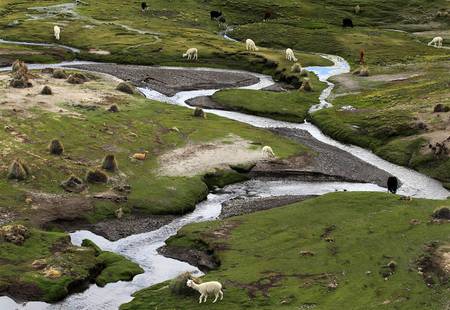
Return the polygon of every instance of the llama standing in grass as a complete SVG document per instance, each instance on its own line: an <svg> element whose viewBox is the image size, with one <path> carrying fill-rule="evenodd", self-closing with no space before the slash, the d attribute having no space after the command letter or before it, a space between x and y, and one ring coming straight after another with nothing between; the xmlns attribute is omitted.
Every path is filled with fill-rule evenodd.
<svg viewBox="0 0 450 310"><path fill-rule="evenodd" d="M61 28L59 26L55 25L54 28L54 35L56 40L60 40L60 38Z"/></svg>
<svg viewBox="0 0 450 310"><path fill-rule="evenodd" d="M188 60L192 60L190 59L197 60L198 58L198 49L196 48L190 48L182 55L184 59L186 56Z"/></svg>
<svg viewBox="0 0 450 310"><path fill-rule="evenodd" d="M246 49L249 51L258 51L258 47L257 49L255 42L253 40L249 39L247 39L246 42Z"/></svg>
<svg viewBox="0 0 450 310"><path fill-rule="evenodd" d="M200 303L202 303L202 298L204 303L205 302L206 302L208 295L213 295L216 297L215 298L213 302L214 304L220 296L220 300L224 299L223 298L222 285L220 282L214 281L197 284L192 280L187 280L186 285L187 286L199 292L200 293L199 302Z"/></svg>
<svg viewBox="0 0 450 310"><path fill-rule="evenodd" d="M438 36L439 37L434 37L428 44L428 46L434 45L433 46L438 48L442 48L443 40L443 38Z"/></svg>
<svg viewBox="0 0 450 310"><path fill-rule="evenodd" d="M297 62L298 59L296 58L292 49L288 48L287 47L285 54L286 52L286 59L289 61Z"/></svg>

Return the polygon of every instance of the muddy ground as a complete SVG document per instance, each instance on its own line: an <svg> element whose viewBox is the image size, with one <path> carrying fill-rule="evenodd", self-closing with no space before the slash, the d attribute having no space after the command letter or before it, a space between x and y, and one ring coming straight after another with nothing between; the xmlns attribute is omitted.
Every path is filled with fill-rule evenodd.
<svg viewBox="0 0 450 310"><path fill-rule="evenodd" d="M259 79L251 74L236 72L223 72L207 71L191 69L176 69L129 65L105 64L90 64L86 65L70 66L76 68L109 74L130 82L139 87L148 87L161 93L168 96L172 96L181 91L235 87L249 86L257 83Z"/></svg>
<svg viewBox="0 0 450 310"><path fill-rule="evenodd" d="M222 209L219 218L222 219L226 218L255 212L274 208L291 204L315 197L316 196L305 196L297 195L295 196L281 196L277 197L257 198L248 198L238 197L234 199L228 201L222 204Z"/></svg>

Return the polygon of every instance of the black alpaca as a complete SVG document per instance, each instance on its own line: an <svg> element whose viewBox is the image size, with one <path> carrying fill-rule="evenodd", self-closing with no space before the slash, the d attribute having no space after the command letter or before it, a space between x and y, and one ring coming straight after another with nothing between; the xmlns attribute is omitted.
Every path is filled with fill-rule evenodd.
<svg viewBox="0 0 450 310"><path fill-rule="evenodd" d="M273 14L272 13L271 11L266 11L264 15L264 21L271 19Z"/></svg>
<svg viewBox="0 0 450 310"><path fill-rule="evenodd" d="M210 14L211 20L217 19L218 17L222 16L222 12L220 11L211 11Z"/></svg>
<svg viewBox="0 0 450 310"><path fill-rule="evenodd" d="M389 176L387 183L388 191L394 194L397 192L398 186L398 179L395 177L391 176L390 178Z"/></svg>
<svg viewBox="0 0 450 310"><path fill-rule="evenodd" d="M142 12L145 12L148 8L148 6L146 2L142 2L141 5Z"/></svg>
<svg viewBox="0 0 450 310"><path fill-rule="evenodd" d="M354 26L352 20L349 18L344 18L342 22L342 26L345 28L349 27L353 28Z"/></svg>

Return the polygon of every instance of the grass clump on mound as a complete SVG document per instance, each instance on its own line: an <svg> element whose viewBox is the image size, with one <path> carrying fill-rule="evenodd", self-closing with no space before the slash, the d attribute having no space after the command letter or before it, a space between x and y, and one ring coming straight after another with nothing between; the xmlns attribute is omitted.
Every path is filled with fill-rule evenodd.
<svg viewBox="0 0 450 310"><path fill-rule="evenodd" d="M110 154L108 155L106 155L103 160L101 165L102 169L112 172L116 172L118 169L118 164L114 155Z"/></svg>
<svg viewBox="0 0 450 310"><path fill-rule="evenodd" d="M194 110L193 115L196 117L206 119L206 114L203 109L196 107Z"/></svg>
<svg viewBox="0 0 450 310"><path fill-rule="evenodd" d="M64 147L62 143L57 139L55 139L51 141L48 148L50 153L50 154L55 155L62 155L64 151Z"/></svg>
<svg viewBox="0 0 450 310"><path fill-rule="evenodd" d="M202 282L197 278L192 276L193 275L189 272L184 272L169 282L169 287L172 294L182 296L195 296L199 293L194 290L186 285L187 281L189 280L193 280L193 281L198 284Z"/></svg>
<svg viewBox="0 0 450 310"><path fill-rule="evenodd" d="M126 82L122 82L117 85L116 90L117 90L124 93L130 94L134 94L135 92L134 87L130 84Z"/></svg>
<svg viewBox="0 0 450 310"><path fill-rule="evenodd" d="M436 219L441 219L450 220L450 208L448 207L441 207L433 211L432 217Z"/></svg>
<svg viewBox="0 0 450 310"><path fill-rule="evenodd" d="M115 253L109 252L102 252L96 257L105 267L95 281L98 286L104 286L108 283L120 281L128 281L132 280L135 276L144 272L144 270L137 264L128 260L122 256Z"/></svg>
<svg viewBox="0 0 450 310"><path fill-rule="evenodd" d="M98 169L94 169L96 170L89 170L86 174L86 181L89 183L107 183L108 181L108 175L102 171Z"/></svg>
<svg viewBox="0 0 450 310"><path fill-rule="evenodd" d="M52 89L48 86L44 86L40 93L42 95L51 95L53 94Z"/></svg>
<svg viewBox="0 0 450 310"><path fill-rule="evenodd" d="M311 92L313 91L313 89L309 78L304 78L306 79L303 79L301 86L299 89L300 91Z"/></svg>
<svg viewBox="0 0 450 310"><path fill-rule="evenodd" d="M68 192L79 193L85 190L87 187L81 179L73 175L71 175L68 179L62 182L61 183L61 187Z"/></svg>
<svg viewBox="0 0 450 310"><path fill-rule="evenodd" d="M89 81L89 78L84 75L85 74L79 73L74 73L68 76L70 77L67 78L67 82L71 84L83 84L88 81Z"/></svg>
<svg viewBox="0 0 450 310"><path fill-rule="evenodd" d="M52 74L52 77L58 79L67 79L67 75L65 71L61 69L55 69Z"/></svg>
<svg viewBox="0 0 450 310"><path fill-rule="evenodd" d="M11 163L11 164L8 169L7 179L22 181L28 178L30 174L30 170L29 170L28 166L21 161L17 159Z"/></svg>

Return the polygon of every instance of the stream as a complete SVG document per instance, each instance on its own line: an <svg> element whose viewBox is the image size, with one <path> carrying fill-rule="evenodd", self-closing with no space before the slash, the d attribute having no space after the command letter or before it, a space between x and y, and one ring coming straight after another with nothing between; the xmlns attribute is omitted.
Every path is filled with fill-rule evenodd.
<svg viewBox="0 0 450 310"><path fill-rule="evenodd" d="M76 245L80 245L83 239L90 239L102 249L120 254L136 262L144 269L144 273L135 277L132 281L111 283L102 288L94 284L83 292L71 295L61 302L52 305L41 302L16 303L8 297L0 297L0 310L17 309L68 309L73 310L116 309L122 304L133 300L131 294L146 287L171 279L186 271L202 274L197 268L186 263L165 257L157 253L157 249L163 245L167 239L187 224L215 219L220 215L222 203L237 197L271 197L289 195L320 195L337 191L387 191L377 185L368 183L320 182L251 180L246 182L228 186L216 193L210 193L205 201L199 203L194 211L177 219L155 231L134 235L112 242L89 231L77 231L71 234L71 240ZM385 161L369 151L352 145L345 145L326 136L315 126L309 123L290 123L236 112L205 109L205 112L214 114L261 128L275 128L282 127L309 132L315 139L343 150L369 163L398 177L402 184L398 194L433 199L443 199L450 195L448 191L442 187L441 183L417 172ZM338 56L321 55L334 62L334 66L322 67L309 67L305 69L317 74L320 80L325 82L329 85L321 94L319 104L311 108L311 112L331 106L327 99L334 86L327 78L334 75L349 72L350 67L346 61ZM208 96L214 94L219 89L178 92L173 98L147 88L139 88L147 98L192 109L185 101L198 96ZM274 83L271 77L254 73L249 73L259 78L259 82L253 85L241 88L252 89L261 89ZM85 64L90 62L68 62L54 65L29 65L29 69L39 69L45 67L69 67L76 64ZM218 69L196 68L197 70L236 71ZM4 72L10 68L0 68Z"/></svg>

